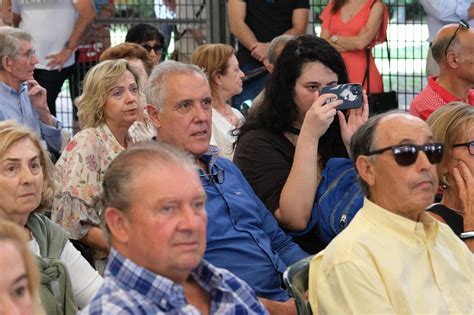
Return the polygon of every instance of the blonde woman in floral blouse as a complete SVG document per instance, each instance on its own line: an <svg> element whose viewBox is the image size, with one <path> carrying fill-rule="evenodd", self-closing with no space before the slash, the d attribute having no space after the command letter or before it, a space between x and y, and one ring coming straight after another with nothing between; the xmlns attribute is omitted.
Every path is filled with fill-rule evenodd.
<svg viewBox="0 0 474 315"><path fill-rule="evenodd" d="M138 90L138 76L133 67L124 59L104 61L93 67L85 76L83 94L76 99L79 121L82 131L76 134L66 147L56 165L55 179L58 187L53 203L52 218L70 233L70 237L92 248L92 252L96 269L101 273L105 268L106 259L109 249L108 243L100 228L101 222L99 212L101 208L100 199L102 182L105 171L112 160L132 142L129 133L130 126L136 121L139 95Z"/></svg>

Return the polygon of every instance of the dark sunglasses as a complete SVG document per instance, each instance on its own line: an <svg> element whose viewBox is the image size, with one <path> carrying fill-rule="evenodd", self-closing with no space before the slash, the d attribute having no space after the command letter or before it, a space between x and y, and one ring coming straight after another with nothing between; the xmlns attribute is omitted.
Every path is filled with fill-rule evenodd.
<svg viewBox="0 0 474 315"><path fill-rule="evenodd" d="M141 46L146 49L149 54L153 48L153 50L154 50L157 55L162 54L164 48L163 45L158 44L154 46L151 46L147 44L142 44Z"/></svg>
<svg viewBox="0 0 474 315"><path fill-rule="evenodd" d="M421 150L425 153L428 159L431 164L436 164L441 162L443 158L444 146L442 143L428 143L421 145L407 144L391 146L373 151L366 154L364 154L368 156L377 154L381 154L386 151L391 150L393 153L394 158L397 164L401 166L407 166L411 165L416 162L418 156L418 152Z"/></svg>
<svg viewBox="0 0 474 315"><path fill-rule="evenodd" d="M450 39L448 43L445 48L445 49L444 53L446 57L448 49L460 30L462 29L467 30L470 28L469 24L464 20L460 19L459 24L456 30Z"/></svg>
<svg viewBox="0 0 474 315"><path fill-rule="evenodd" d="M474 155L474 141L471 141L469 142L457 144L454 144L453 147L460 147L464 146L468 148L469 153L472 155Z"/></svg>

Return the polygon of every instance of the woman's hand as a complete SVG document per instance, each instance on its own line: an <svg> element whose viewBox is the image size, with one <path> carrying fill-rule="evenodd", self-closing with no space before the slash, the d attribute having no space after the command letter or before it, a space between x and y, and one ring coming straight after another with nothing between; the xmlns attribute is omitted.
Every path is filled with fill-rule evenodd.
<svg viewBox="0 0 474 315"><path fill-rule="evenodd" d="M365 89L363 92L363 105L361 108L351 109L348 112L348 117L347 122L344 114L340 111L338 111L338 115L340 127L341 136L347 151L350 155L350 143L352 136L355 132L361 125L367 121L369 112L368 107L368 99Z"/></svg>
<svg viewBox="0 0 474 315"><path fill-rule="evenodd" d="M344 102L341 100L337 100L337 95L331 93L319 95L319 92L315 92L315 99L312 105L306 113L301 129L300 135L303 135L313 137L313 141L319 141L319 139L327 130L334 119L337 112L336 107L342 104Z"/></svg>
<svg viewBox="0 0 474 315"><path fill-rule="evenodd" d="M459 197L461 201L463 207L464 215L464 226L465 230L474 230L474 179L473 175L468 167L465 162L459 159L458 165L454 167L452 172L458 188L459 193Z"/></svg>

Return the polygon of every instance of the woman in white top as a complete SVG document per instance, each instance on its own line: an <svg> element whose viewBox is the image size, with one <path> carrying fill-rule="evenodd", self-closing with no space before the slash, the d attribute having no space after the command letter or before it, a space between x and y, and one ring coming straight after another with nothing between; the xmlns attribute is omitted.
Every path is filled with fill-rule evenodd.
<svg viewBox="0 0 474 315"><path fill-rule="evenodd" d="M50 207L54 191L53 167L48 155L42 147L36 135L30 130L11 120L0 123L0 218L13 222L24 228L29 236L29 248L37 257L38 266L41 274L40 298L47 314L71 314L88 304L104 281L68 240L68 234L40 212Z"/></svg>
<svg viewBox="0 0 474 315"><path fill-rule="evenodd" d="M242 89L242 82L244 75L234 54L234 50L231 46L224 44L206 44L198 47L192 54L191 62L204 69L208 75L212 98L212 131L211 144L217 145L220 150L220 155L232 160L233 154L233 142L236 140L232 133L233 130L240 127L243 123L244 119L243 115L237 110L232 107L226 102L232 97L241 93Z"/></svg>

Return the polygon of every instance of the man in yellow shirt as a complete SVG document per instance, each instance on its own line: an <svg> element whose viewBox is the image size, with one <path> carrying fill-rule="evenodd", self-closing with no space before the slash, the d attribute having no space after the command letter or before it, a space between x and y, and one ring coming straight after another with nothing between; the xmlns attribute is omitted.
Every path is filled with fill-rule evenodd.
<svg viewBox="0 0 474 315"><path fill-rule="evenodd" d="M432 203L438 186L435 164L441 162L443 155L443 145L434 143L430 129L421 119L402 112L392 112L372 117L354 134L351 143L351 152L366 196L363 207L354 218L348 227L329 244L327 248L313 259L310 266L309 283L310 303L314 314L474 314L474 258L464 243L444 224L440 223L425 213L425 208Z"/></svg>

